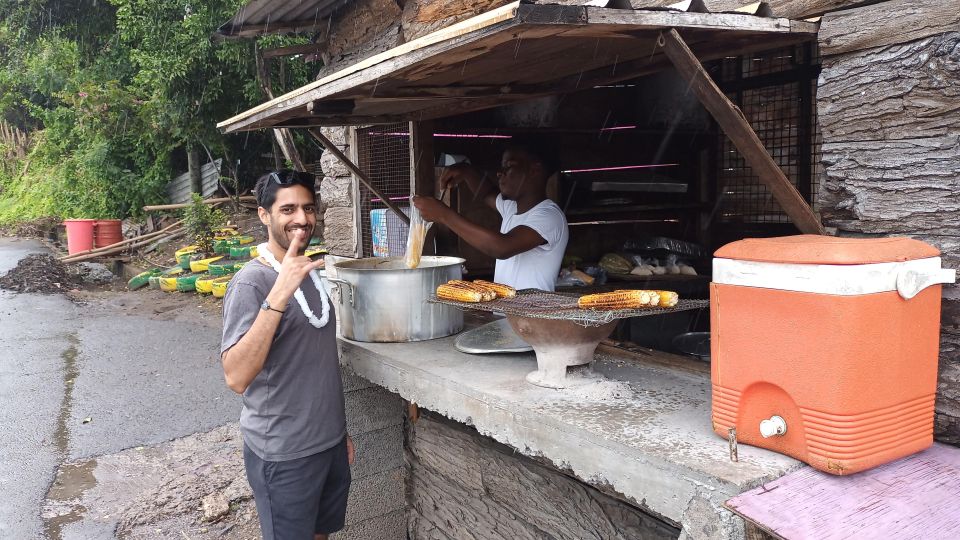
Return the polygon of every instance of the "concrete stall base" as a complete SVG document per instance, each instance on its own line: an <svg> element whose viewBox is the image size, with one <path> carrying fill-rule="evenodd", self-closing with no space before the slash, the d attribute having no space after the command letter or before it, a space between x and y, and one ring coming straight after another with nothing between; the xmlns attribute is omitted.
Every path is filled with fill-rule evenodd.
<svg viewBox="0 0 960 540"><path fill-rule="evenodd" d="M560 391L532 386L523 377L537 367L533 353L506 355L468 355L454 350L453 337L417 343L376 344L341 340L343 364L359 376L400 395L404 399L456 421L475 427L477 431L530 457L548 461L558 469L681 529L681 538L744 538L744 522L722 506L728 498L801 467L800 461L761 449L740 445L738 462L731 462L727 441L716 436L710 426L710 381L707 373L676 369L656 360L661 353L652 353L650 363L613 355L598 354L591 371L570 376L585 378L581 385Z"/></svg>

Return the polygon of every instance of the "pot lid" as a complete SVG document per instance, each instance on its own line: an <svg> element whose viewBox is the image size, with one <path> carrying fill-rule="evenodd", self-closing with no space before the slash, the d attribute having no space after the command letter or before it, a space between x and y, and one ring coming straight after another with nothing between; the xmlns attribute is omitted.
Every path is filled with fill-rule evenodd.
<svg viewBox="0 0 960 540"><path fill-rule="evenodd" d="M902 237L876 238L846 238L816 235L797 235L783 237L746 239L727 244L714 252L717 258L749 261L794 264L854 265L893 262L899 262L940 256L940 251L936 248L918 240Z"/></svg>

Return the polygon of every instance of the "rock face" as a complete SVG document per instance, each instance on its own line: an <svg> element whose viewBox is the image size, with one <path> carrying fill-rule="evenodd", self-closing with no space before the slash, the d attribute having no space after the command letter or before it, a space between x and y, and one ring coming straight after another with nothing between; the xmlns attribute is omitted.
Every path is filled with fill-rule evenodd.
<svg viewBox="0 0 960 540"><path fill-rule="evenodd" d="M960 32L938 29L940 4L925 0L896 0L827 15L821 24L820 41L822 50L841 52L824 57L818 90L818 113L823 135L822 162L824 172L818 202L825 225L836 228L840 235L909 236L929 243L941 249L944 268L960 268L960 110L957 105L960 95ZM935 437L941 441L960 446L960 286L943 287L940 375L937 399ZM931 24L899 31L899 19L888 17L894 8Z"/></svg>
<svg viewBox="0 0 960 540"><path fill-rule="evenodd" d="M404 41L410 41L460 21L474 16L494 8L508 4L511 0L461 0L457 1L445 0L441 1L431 0L408 0L405 4L403 9L401 23Z"/></svg>
<svg viewBox="0 0 960 540"><path fill-rule="evenodd" d="M355 256L357 243L357 234L353 209L344 207L328 207L324 215L324 235L328 251L333 255L348 256Z"/></svg>
<svg viewBox="0 0 960 540"><path fill-rule="evenodd" d="M328 43L326 67L318 73L318 78L402 43L400 28L400 8L396 2L391 0L361 0L350 4L338 13L332 24Z"/></svg>
<svg viewBox="0 0 960 540"><path fill-rule="evenodd" d="M406 456L407 462L409 517L409 537L437 539L456 538L484 539L489 538L594 538L617 539L640 538L650 539L677 538L680 530L632 506L568 476L551 466L517 454L513 449L482 436L473 429L433 414L425 414L414 424L408 424Z"/></svg>
<svg viewBox="0 0 960 540"><path fill-rule="evenodd" d="M105 284L111 282L115 275L103 264L99 263L86 262L82 262L77 265L78 275L84 282L94 284Z"/></svg>

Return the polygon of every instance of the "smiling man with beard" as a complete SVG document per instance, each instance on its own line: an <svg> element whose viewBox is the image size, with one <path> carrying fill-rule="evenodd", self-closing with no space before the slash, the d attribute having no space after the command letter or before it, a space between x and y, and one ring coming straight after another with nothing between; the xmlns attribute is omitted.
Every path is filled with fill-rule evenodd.
<svg viewBox="0 0 960 540"><path fill-rule="evenodd" d="M268 242L257 247L261 257L245 265L232 279L223 304L222 364L227 385L243 397L240 425L244 443L243 453L248 480L253 490L264 539L323 539L343 527L351 477L349 466L353 461L353 444L346 432L344 404L337 349L335 315L316 271L324 262L311 260L303 254L316 225L316 198L313 175L285 170L264 175L255 186L260 220L268 229Z"/></svg>

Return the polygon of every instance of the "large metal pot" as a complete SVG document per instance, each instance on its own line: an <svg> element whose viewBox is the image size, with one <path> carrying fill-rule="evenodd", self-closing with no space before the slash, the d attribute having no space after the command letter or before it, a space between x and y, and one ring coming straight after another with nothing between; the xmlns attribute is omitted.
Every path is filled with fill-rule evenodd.
<svg viewBox="0 0 960 540"><path fill-rule="evenodd" d="M339 291L334 297L339 306L337 312L343 337L357 341L370 342L400 342L419 341L449 336L463 330L463 313L459 309L426 301L435 294L437 286L453 279L461 279L464 259L452 257L423 256L417 269L407 269L402 257L374 258L341 261L333 264L335 277L327 278Z"/></svg>

